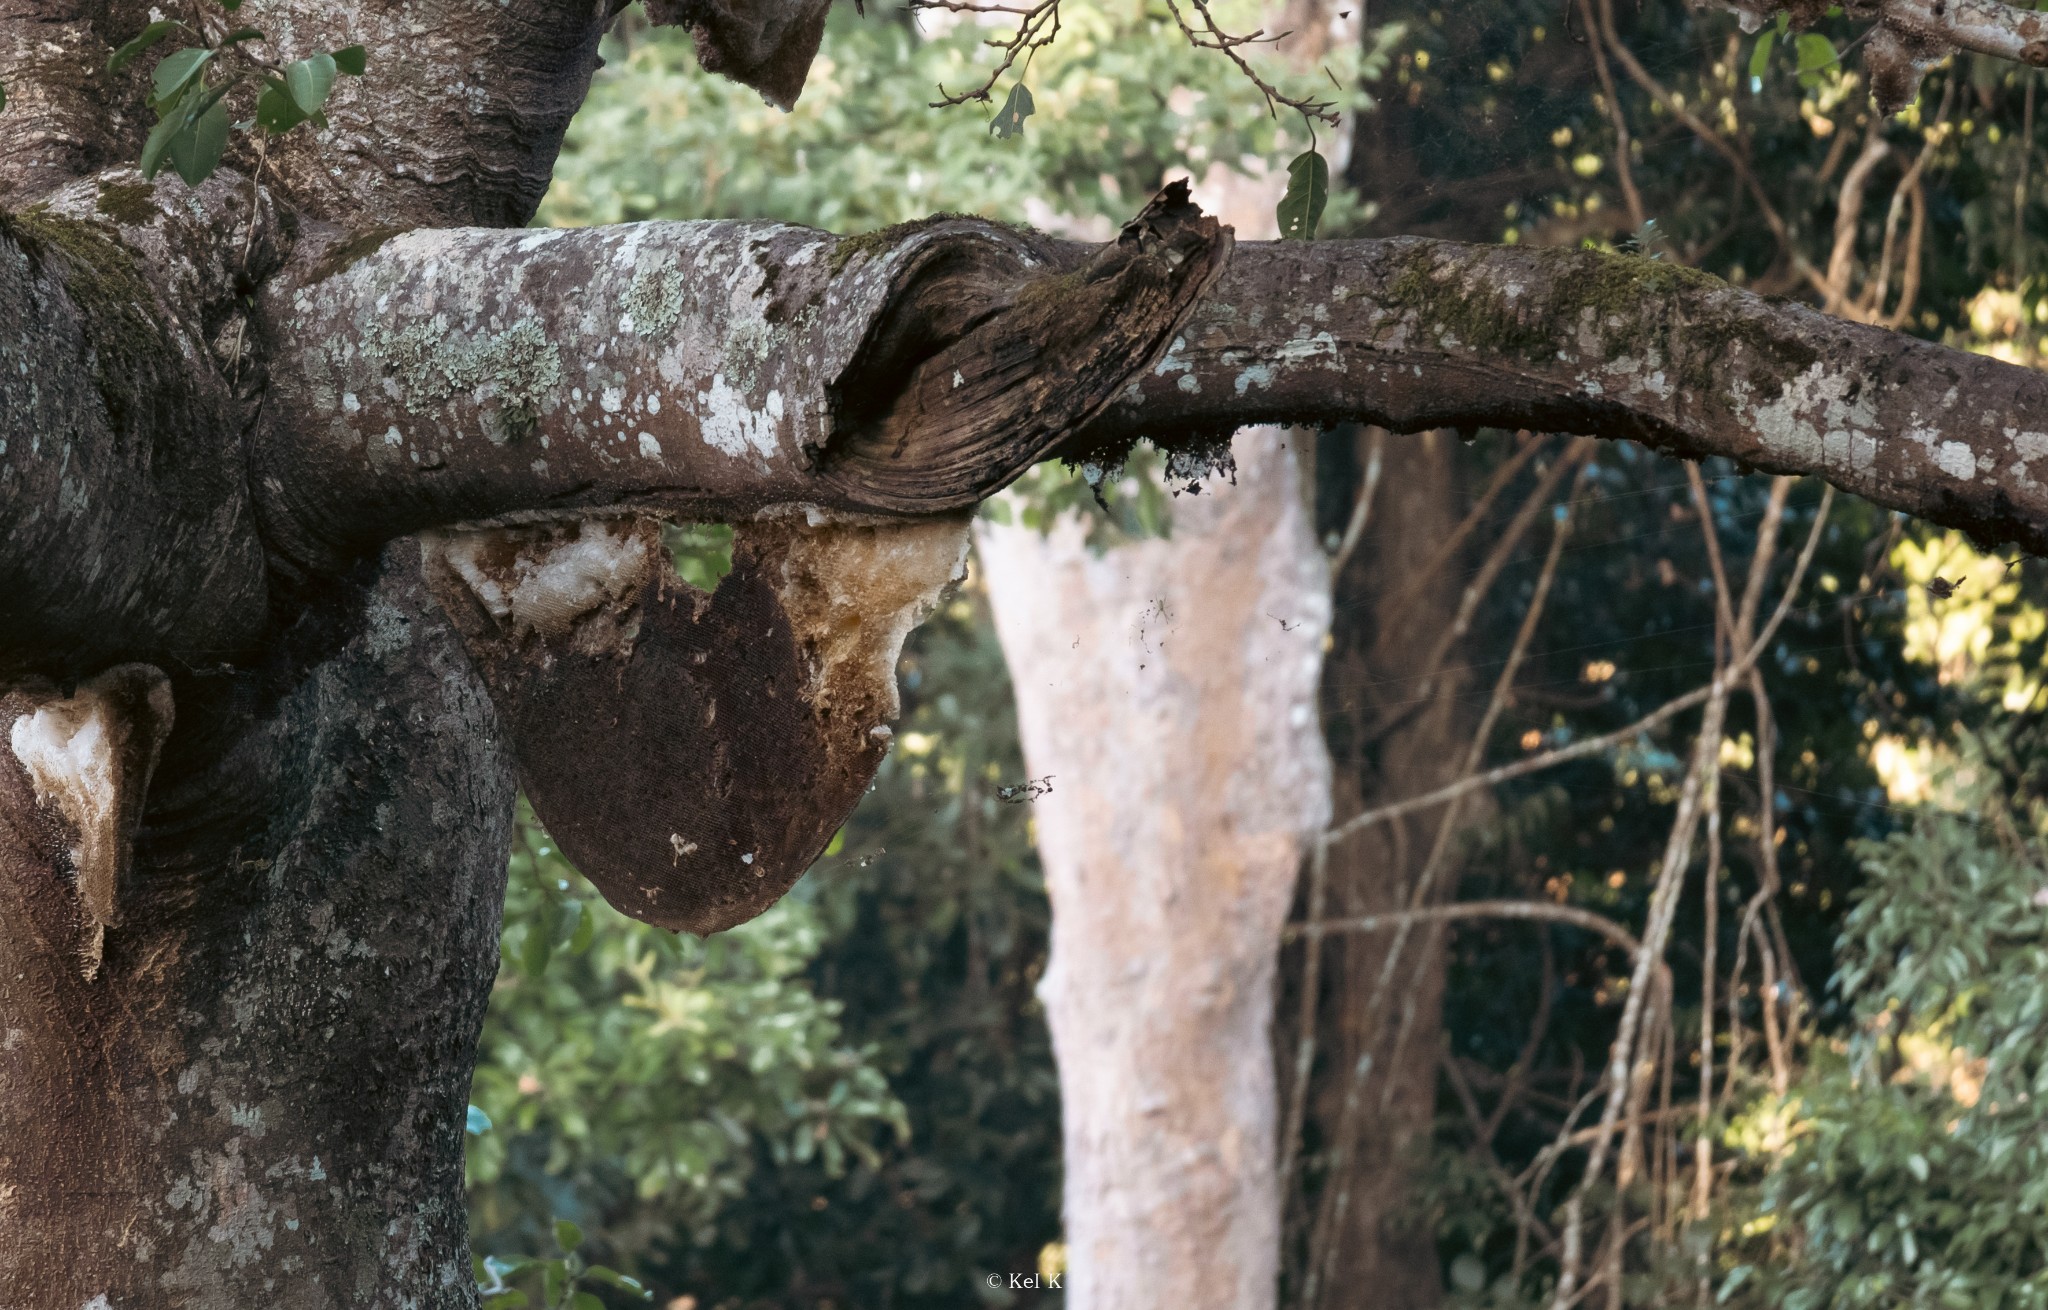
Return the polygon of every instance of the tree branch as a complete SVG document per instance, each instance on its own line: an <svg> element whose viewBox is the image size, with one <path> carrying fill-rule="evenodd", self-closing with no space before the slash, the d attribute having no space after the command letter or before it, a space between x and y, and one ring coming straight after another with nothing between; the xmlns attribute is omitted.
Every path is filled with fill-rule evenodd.
<svg viewBox="0 0 2048 1310"><path fill-rule="evenodd" d="M1881 505L2039 553L2048 549L2048 486L2032 475L2048 456L2048 376L1741 291L1706 274L1645 259L1587 251L1474 246L1415 239L1241 245L1226 276L1164 359L1145 373L1073 447L1110 446L1143 433L1166 443L1251 423L1365 421L1403 432L1443 426L1495 426L1629 438L1684 457L1723 456L1770 471L1812 474Z"/></svg>
<svg viewBox="0 0 2048 1310"><path fill-rule="evenodd" d="M386 539L428 527L648 510L708 521L808 510L894 515L938 513L973 505L1047 454L1165 349L1227 258L1231 239L1174 185L1106 246L1081 248L980 221L944 218L850 241L785 225L657 223L557 232L424 231L335 245L300 264L265 310L277 363L255 464L259 502L272 545L315 569L364 554Z"/></svg>

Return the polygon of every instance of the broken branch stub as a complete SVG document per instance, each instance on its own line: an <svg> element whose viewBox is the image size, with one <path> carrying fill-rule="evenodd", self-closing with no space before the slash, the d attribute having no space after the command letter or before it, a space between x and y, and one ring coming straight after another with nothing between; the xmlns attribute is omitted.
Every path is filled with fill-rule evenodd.
<svg viewBox="0 0 2048 1310"><path fill-rule="evenodd" d="M10 721L6 742L27 777L37 805L59 823L72 871L79 909L81 966L88 980L98 972L105 931L123 923L136 836L153 773L175 716L169 679L152 665L132 663L112 667L66 694L58 688L16 688L0 696L0 721Z"/></svg>
<svg viewBox="0 0 2048 1310"><path fill-rule="evenodd" d="M1186 180L1171 182L1104 247L1049 246L1019 270L982 258L971 263L941 246L898 274L902 289L831 395L837 421L819 476L852 504L907 514L969 507L1013 479L1107 407L1130 382L1159 359L1223 272L1233 248L1233 233L1190 201Z"/></svg>
<svg viewBox="0 0 2048 1310"><path fill-rule="evenodd" d="M745 922L779 899L822 851L869 784L887 748L897 704L894 667L905 635L930 610L965 562L966 519L949 517L875 526L803 527L789 521L744 525L735 534L733 569L709 595L675 577L652 520L631 520L447 534L427 541L428 580L456 623L507 727L527 797L565 855L621 912L662 927L707 934Z"/></svg>

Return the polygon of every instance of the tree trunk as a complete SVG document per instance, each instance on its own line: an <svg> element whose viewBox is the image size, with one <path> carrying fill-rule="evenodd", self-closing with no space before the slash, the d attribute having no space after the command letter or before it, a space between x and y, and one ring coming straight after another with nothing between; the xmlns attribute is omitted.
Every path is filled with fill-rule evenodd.
<svg viewBox="0 0 2048 1310"><path fill-rule="evenodd" d="M1051 966L1041 987L1060 1064L1070 1304L1078 1308L1270 1307L1276 1291L1279 1211L1274 1172L1275 1101L1269 1050L1276 944L1303 852L1327 818L1327 769L1313 703L1328 609L1326 572L1302 504L1295 454L1275 432L1241 440L1236 481L1176 502L1172 540L1139 541L1094 556L1071 518L1045 538L1025 528L982 526L980 541L998 626L1017 690L1024 757L1054 788L1035 802L1038 842L1054 910Z"/></svg>
<svg viewBox="0 0 2048 1310"><path fill-rule="evenodd" d="M33 725L93 696L13 692L0 701L0 736L18 749L0 753L0 922L0 1177L0 1303L10 1307L472 1306L463 1193L462 1125L477 1038L495 969L513 785L490 705L453 632L420 584L416 548L401 543L362 576L338 585L263 668L226 678L171 678L183 720L199 726L221 702L245 708L229 740L168 742L136 848L133 894L105 935L65 882L70 840L17 756Z"/></svg>
<svg viewBox="0 0 2048 1310"><path fill-rule="evenodd" d="M1317 1306L1345 1306L1360 1288L1372 1288L1374 1310L1416 1310L1436 1304L1442 1294L1434 1235L1414 1211L1413 1182L1434 1126L1445 958L1439 936L1421 932L1406 940L1390 994L1378 985L1392 942L1390 933L1325 938L1317 1019L1320 1059L1309 1090L1309 1130L1323 1157L1302 1215L1298 1255L1316 1254ZM1332 796L1335 818L1452 780L1471 716L1457 694L1466 679L1455 671L1431 688L1418 679L1431 647L1452 622L1457 589L1449 582L1417 589L1433 555L1457 525L1457 481L1449 442L1438 436L1386 450L1366 532L1334 583L1335 614L1320 700L1334 773ZM1426 863L1438 814L1430 813L1337 843L1328 852L1326 917L1360 917L1404 910ZM1457 879L1455 867L1441 871L1426 904L1451 898ZM1301 986L1305 945L1284 956L1293 988ZM1359 1097L1339 1163L1329 1155L1344 1132L1346 1100ZM1323 471L1356 490L1361 469ZM1298 996L1281 1011L1284 1021L1298 1014ZM1293 1050L1282 1045L1281 1066L1291 1069Z"/></svg>

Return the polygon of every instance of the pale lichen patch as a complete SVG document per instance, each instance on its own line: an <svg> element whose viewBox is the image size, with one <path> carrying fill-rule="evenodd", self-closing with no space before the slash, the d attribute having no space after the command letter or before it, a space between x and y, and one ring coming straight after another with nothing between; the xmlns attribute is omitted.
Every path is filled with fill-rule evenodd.
<svg viewBox="0 0 2048 1310"><path fill-rule="evenodd" d="M1967 443L1955 441L1941 443L1934 456L1935 463L1942 471L1959 480L1968 481L1975 477L1977 466L1975 452Z"/></svg>

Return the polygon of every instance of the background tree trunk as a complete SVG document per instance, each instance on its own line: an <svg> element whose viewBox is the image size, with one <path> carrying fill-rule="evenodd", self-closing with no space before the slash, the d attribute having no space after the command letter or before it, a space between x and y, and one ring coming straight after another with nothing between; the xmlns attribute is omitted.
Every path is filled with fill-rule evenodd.
<svg viewBox="0 0 2048 1310"><path fill-rule="evenodd" d="M1316 1010L1319 1060L1309 1088L1307 1133L1322 1166L1289 1201L1298 1226L1293 1258L1321 1257L1319 1305L1346 1306L1359 1288L1371 1288L1374 1310L1434 1306L1442 1292L1433 1233L1413 1212L1413 1178L1428 1146L1435 1110L1445 958L1440 937L1422 932L1410 937L1394 967L1393 1005L1371 1005L1393 938L1385 933L1326 938ZM1457 525L1457 482L1452 443L1433 433L1416 442L1385 443L1366 533L1333 582L1332 642L1320 698L1333 771L1332 801L1335 819L1452 780L1471 714L1456 695L1464 679L1454 672L1417 705L1427 653L1451 622L1458 592L1452 580L1416 589L1432 557ZM1373 829L1330 847L1325 917L1360 917L1404 909L1427 861L1437 812ZM1353 427L1325 436L1317 471L1336 512L1323 514L1323 526L1341 535L1365 480L1365 436ZM1291 1073L1307 949L1298 945L1285 952L1279 1064ZM1345 1100L1363 1096L1340 1162L1329 1157L1343 1129ZM1440 871L1429 902L1451 899L1457 882L1455 868Z"/></svg>
<svg viewBox="0 0 2048 1310"><path fill-rule="evenodd" d="M1065 1141L1069 1303L1081 1310L1271 1306L1276 1292L1279 1207L1273 1164L1275 1101L1269 1040L1277 939L1304 850L1327 819L1328 774L1313 702L1328 611L1326 571L1303 509L1295 453L1277 432L1240 437L1237 481L1176 502L1173 539L1140 541L1094 555L1071 518L1045 538L1026 528L982 526L980 540L999 632L1014 675L1025 758L1034 775L1052 774L1053 791L1036 802L1038 842L1054 910L1051 966L1041 987L1059 1061Z"/></svg>

